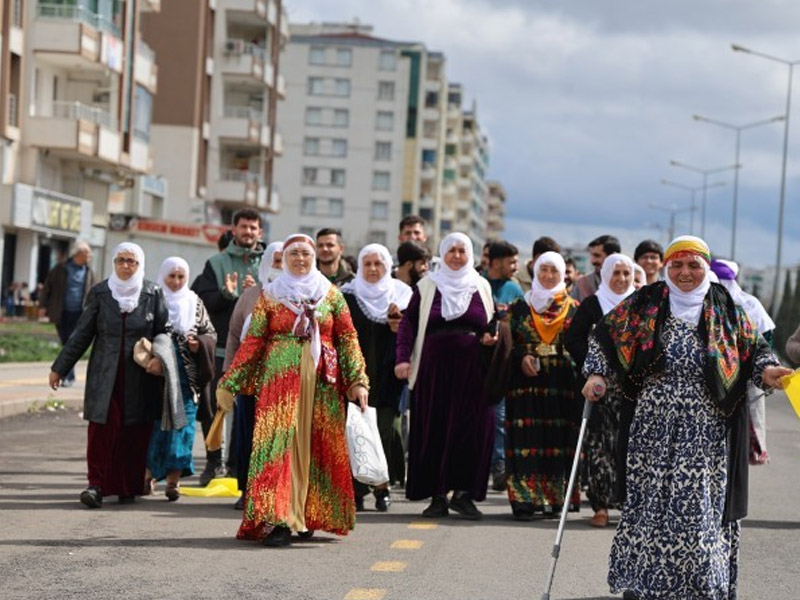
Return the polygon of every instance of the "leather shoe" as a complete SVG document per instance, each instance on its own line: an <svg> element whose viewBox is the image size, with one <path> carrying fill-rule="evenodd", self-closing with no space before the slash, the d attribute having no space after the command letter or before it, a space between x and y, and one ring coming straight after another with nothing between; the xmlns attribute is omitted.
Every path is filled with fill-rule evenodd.
<svg viewBox="0 0 800 600"><path fill-rule="evenodd" d="M100 488L95 486L90 486L83 491L82 491L79 497L80 498L80 502L89 508L94 509L98 509L102 507L103 500Z"/></svg>
<svg viewBox="0 0 800 600"><path fill-rule="evenodd" d="M434 496L431 501L430 505L422 511L422 516L426 518L442 518L448 516L448 502L446 496Z"/></svg>
<svg viewBox="0 0 800 600"><path fill-rule="evenodd" d="M291 542L291 533L288 527L282 526L275 526L269 534L263 539L262 544L267 547L287 547Z"/></svg>
<svg viewBox="0 0 800 600"><path fill-rule="evenodd" d="M589 522L590 526L599 528L603 528L609 525L609 517L607 509L599 509L594 515Z"/></svg>
<svg viewBox="0 0 800 600"><path fill-rule="evenodd" d="M461 518L469 520L478 520L482 518L482 513L476 506L468 494L465 493L458 496L454 495L449 504L449 508L457 513Z"/></svg>
<svg viewBox="0 0 800 600"><path fill-rule="evenodd" d="M312 538L315 532L314 530L305 530L307 531L298 532L298 537L302 539L308 539Z"/></svg>
<svg viewBox="0 0 800 600"><path fill-rule="evenodd" d="M386 512L391 504L392 503L390 495L390 491L387 489L379 489L374 491L375 501L375 507L377 511L382 512Z"/></svg>
<svg viewBox="0 0 800 600"><path fill-rule="evenodd" d="M639 600L640 598L638 594L632 590L625 590L622 595L623 600Z"/></svg>

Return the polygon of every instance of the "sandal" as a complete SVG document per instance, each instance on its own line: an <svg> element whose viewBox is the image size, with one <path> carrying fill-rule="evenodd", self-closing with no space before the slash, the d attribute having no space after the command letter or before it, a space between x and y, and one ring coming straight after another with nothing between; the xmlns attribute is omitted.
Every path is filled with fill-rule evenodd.
<svg viewBox="0 0 800 600"><path fill-rule="evenodd" d="M177 501L180 497L179 486L179 482L167 482L165 489L165 495L170 502Z"/></svg>

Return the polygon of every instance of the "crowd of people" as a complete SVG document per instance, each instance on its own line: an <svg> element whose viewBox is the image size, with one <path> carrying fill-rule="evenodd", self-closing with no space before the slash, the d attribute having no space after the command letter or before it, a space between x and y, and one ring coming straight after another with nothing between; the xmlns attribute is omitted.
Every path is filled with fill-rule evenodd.
<svg viewBox="0 0 800 600"><path fill-rule="evenodd" d="M198 420L205 438L214 420L223 422L222 448L208 451L200 485L235 472L242 494L235 507L243 512L238 537L277 547L319 530L346 535L370 495L377 511L388 511L399 487L409 500L427 501L422 517L478 520L489 487L507 494L510 516L521 521L557 517L563 510L579 511L583 486L593 512L587 524L607 528L614 510L621 510L611 551L608 583L627 598L735 598L740 519L747 513L747 466L767 461L763 396L755 390L776 388L791 370L780 365L768 342L773 324L763 307L736 284L736 263L715 260L703 239L680 236L665 250L653 240L642 241L628 257L614 236L600 236L587 244L592 270L582 276L552 237L534 241L531 260L519 274L519 250L506 240L489 241L476 265L471 239L458 232L445 236L433 258L421 217L408 216L400 224L396 254L381 244L367 244L348 260L339 230L321 229L315 239L300 233L266 246L258 213L244 208L234 216L231 233L191 284L188 263L178 256L163 261L155 283L144 279L145 253L134 243L122 243L112 252L112 276L96 284L77 251L57 275L64 310L51 314L65 344L49 375L53 389L70 381L73 365L91 345L84 414L89 423L87 446L88 485L79 498L88 508L100 508L109 495L124 503L154 492L162 480L168 501L180 498L180 480L194 473L192 450ZM346 403L375 407L390 478L387 483L369 487L352 478L345 436ZM581 484L566 498L570 469L577 452L582 456ZM586 445L576 447L585 401L593 404ZM790 355L800 359L800 328L786 347Z"/></svg>

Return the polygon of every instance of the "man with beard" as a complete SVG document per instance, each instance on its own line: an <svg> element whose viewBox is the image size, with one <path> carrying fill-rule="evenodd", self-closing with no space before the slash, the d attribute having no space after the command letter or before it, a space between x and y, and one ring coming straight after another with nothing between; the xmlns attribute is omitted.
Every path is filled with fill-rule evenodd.
<svg viewBox="0 0 800 600"><path fill-rule="evenodd" d="M354 278L354 273L347 261L343 259L344 245L341 238L341 230L333 228L324 228L318 231L316 238L317 258L318 268L322 274L338 287L340 287Z"/></svg>
<svg viewBox="0 0 800 600"><path fill-rule="evenodd" d="M578 273L575 261L572 257L565 257L565 262L566 268L564 280L567 294L571 294L574 287L575 282L580 275Z"/></svg>
<svg viewBox="0 0 800 600"><path fill-rule="evenodd" d="M427 241L427 235L425 227L426 223L420 216L414 215L408 215L401 220L399 226L398 242L401 244L408 241L415 241L424 245Z"/></svg>
<svg viewBox="0 0 800 600"><path fill-rule="evenodd" d="M198 407L197 419L201 421L204 438L207 434L216 411L216 386L223 373L223 366L230 319L237 301L244 290L257 284L257 276L265 245L261 239L262 231L260 214L254 210L248 208L237 211L234 215L232 229L232 242L222 251L208 259L202 273L193 283L192 290L198 295L205 305L218 336L215 357L215 378L211 383L210 405ZM222 450L207 451L207 464L200 476L200 485L205 486L215 477L225 477L229 471L227 463L230 453L232 439L233 413L229 412L225 418Z"/></svg>
<svg viewBox="0 0 800 600"><path fill-rule="evenodd" d="M418 281L428 273L431 256L429 249L420 242L410 240L400 244L397 251L398 266L395 271L395 277L413 288L415 287Z"/></svg>
<svg viewBox="0 0 800 600"><path fill-rule="evenodd" d="M589 242L588 247L590 255L590 261L595 270L578 278L572 291L571 296L581 302L588 297L594 295L599 287L601 279L600 272L605 258L611 254L621 252L621 248L619 240L615 237L610 235L603 235Z"/></svg>

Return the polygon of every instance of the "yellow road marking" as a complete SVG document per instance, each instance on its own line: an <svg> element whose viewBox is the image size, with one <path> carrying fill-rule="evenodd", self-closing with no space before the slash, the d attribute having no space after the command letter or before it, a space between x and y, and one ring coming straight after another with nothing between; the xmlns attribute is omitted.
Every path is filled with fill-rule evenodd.
<svg viewBox="0 0 800 600"><path fill-rule="evenodd" d="M423 546L423 541L417 540L395 540L391 545L392 548L401 549L419 549Z"/></svg>
<svg viewBox="0 0 800 600"><path fill-rule="evenodd" d="M411 522L408 527L409 529L426 530L432 530L437 528L438 524L430 522Z"/></svg>
<svg viewBox="0 0 800 600"><path fill-rule="evenodd" d="M406 569L407 563L398 561L380 561L373 564L370 570L372 571L387 572L401 572Z"/></svg>
<svg viewBox="0 0 800 600"><path fill-rule="evenodd" d="M382 600L386 594L387 589L373 588L353 588L345 595L344 600Z"/></svg>

